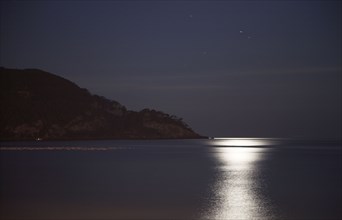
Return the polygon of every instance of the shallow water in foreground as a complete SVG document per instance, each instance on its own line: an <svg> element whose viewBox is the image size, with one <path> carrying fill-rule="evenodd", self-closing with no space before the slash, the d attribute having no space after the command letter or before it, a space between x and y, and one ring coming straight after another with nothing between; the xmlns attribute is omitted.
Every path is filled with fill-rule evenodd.
<svg viewBox="0 0 342 220"><path fill-rule="evenodd" d="M310 219L342 219L342 151L340 143L328 142L311 142L274 139L216 139L209 140L111 141L77 141L65 142L61 141L49 142L2 142L0 149L0 173L1 177L0 194L0 219L162 219Z"/></svg>

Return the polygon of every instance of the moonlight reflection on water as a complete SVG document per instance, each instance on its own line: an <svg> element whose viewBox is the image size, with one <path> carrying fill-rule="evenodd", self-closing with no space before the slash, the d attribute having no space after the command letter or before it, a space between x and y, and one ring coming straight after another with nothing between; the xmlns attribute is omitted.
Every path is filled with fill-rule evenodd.
<svg viewBox="0 0 342 220"><path fill-rule="evenodd" d="M217 168L219 172L218 181L213 190L214 196L213 206L205 218L208 219L237 219L241 220L254 219L269 219L272 217L268 209L267 200L259 193L263 186L258 177L259 168L257 163L262 160L266 153L269 149L260 147L271 143L267 140L249 139L220 139L218 140L214 140L214 155L218 162ZM259 147L251 147L249 146L259 146Z"/></svg>
<svg viewBox="0 0 342 220"><path fill-rule="evenodd" d="M274 144L274 140L273 140L266 138L215 138L214 141L214 146L231 146L236 147L241 146L241 147L260 146L265 146L269 145Z"/></svg>
<svg viewBox="0 0 342 220"><path fill-rule="evenodd" d="M341 219L341 143L326 141L318 142L312 141L273 139L234 138L234 139L186 140L114 140L88 141L48 141L2 142L0 148L1 173L0 202L1 219L35 219L39 220L70 219L171 219L234 220Z"/></svg>

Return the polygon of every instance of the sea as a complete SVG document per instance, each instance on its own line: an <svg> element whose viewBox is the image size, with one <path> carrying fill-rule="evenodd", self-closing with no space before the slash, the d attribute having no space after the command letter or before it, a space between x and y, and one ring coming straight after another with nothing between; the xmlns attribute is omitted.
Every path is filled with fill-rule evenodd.
<svg viewBox="0 0 342 220"><path fill-rule="evenodd" d="M129 220L179 219L218 220L309 220L320 219L325 220L342 219L342 152L341 141L261 138L214 138L191 140L117 140L0 142L0 219L5 220Z"/></svg>

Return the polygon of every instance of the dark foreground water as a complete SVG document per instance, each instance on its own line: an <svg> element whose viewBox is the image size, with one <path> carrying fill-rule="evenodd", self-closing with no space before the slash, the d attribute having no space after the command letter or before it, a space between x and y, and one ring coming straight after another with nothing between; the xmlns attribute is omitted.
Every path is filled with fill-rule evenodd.
<svg viewBox="0 0 342 220"><path fill-rule="evenodd" d="M0 219L64 220L103 219L228 219L234 220L253 219L295 219L342 219L342 152L340 144L332 142L315 142L267 139L220 139L214 140L130 141L24 142L0 143L0 173L1 177L0 194Z"/></svg>

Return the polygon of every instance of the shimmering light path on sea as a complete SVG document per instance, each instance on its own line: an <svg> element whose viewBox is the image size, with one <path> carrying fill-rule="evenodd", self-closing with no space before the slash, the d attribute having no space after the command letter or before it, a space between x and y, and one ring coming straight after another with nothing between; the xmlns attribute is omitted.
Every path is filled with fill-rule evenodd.
<svg viewBox="0 0 342 220"><path fill-rule="evenodd" d="M266 199L259 192L262 187L262 182L259 182L258 173L258 162L262 160L265 155L265 153L271 149L262 147L272 143L272 141L267 139L239 138L218 138L211 141L213 147L213 152L218 163L217 167L219 175L217 184L213 187L214 198L211 202L210 210L204 215L204 219L229 219L233 220L238 219L272 219L272 215L270 212L270 207Z"/></svg>

